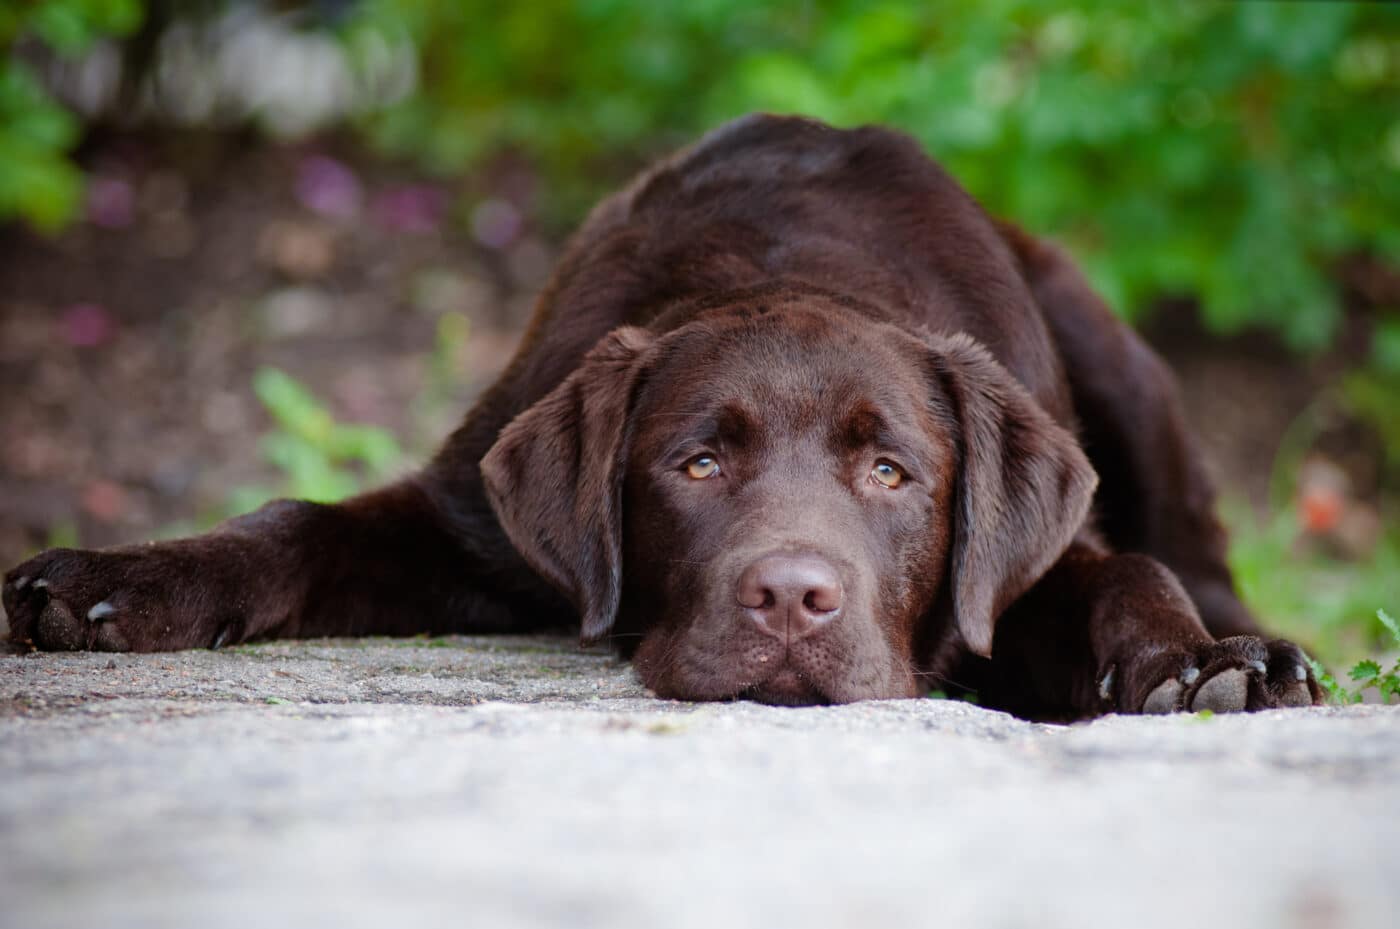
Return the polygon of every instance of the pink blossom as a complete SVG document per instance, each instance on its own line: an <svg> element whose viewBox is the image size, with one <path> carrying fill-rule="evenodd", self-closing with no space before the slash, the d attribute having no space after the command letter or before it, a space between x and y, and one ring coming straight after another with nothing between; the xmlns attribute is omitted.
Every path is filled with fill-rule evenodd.
<svg viewBox="0 0 1400 929"><path fill-rule="evenodd" d="M375 198L373 208L377 220L386 229L397 232L424 233L436 230L442 221L448 205L448 194L440 188L428 185L417 184L397 187L386 190Z"/></svg>
<svg viewBox="0 0 1400 929"><path fill-rule="evenodd" d="M135 196L131 184L123 179L99 176L91 179L87 187L86 210L88 220L97 226L114 229L128 227L134 219Z"/></svg>
<svg viewBox="0 0 1400 929"><path fill-rule="evenodd" d="M71 346L87 348L99 346L107 342L115 335L116 323L110 312L103 306L93 303L77 303L65 310L61 318L61 327L64 338Z"/></svg>
<svg viewBox="0 0 1400 929"><path fill-rule="evenodd" d="M478 242L492 249L501 250L510 244L520 232L523 225L522 217L518 209L508 201L497 199L488 199L479 204L473 211L471 219L473 233Z"/></svg>
<svg viewBox="0 0 1400 929"><path fill-rule="evenodd" d="M362 187L354 172L342 162L324 155L312 155L303 159L299 166L295 189L297 199L307 209L324 216L340 219L351 219L359 212L363 198Z"/></svg>

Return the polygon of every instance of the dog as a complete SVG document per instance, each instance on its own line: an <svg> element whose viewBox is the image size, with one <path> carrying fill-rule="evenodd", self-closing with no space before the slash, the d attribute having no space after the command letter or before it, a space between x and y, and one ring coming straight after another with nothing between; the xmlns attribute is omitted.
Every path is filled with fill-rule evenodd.
<svg viewBox="0 0 1400 929"><path fill-rule="evenodd" d="M1239 711L1320 703L1322 694L1299 647L1266 637L1234 591L1212 489L1165 364L1103 304L1060 250L988 215L908 136L880 127L839 130L808 119L757 114L725 125L651 169L594 208L562 256L513 361L421 472L388 487L332 505L280 500L195 538L95 551L49 550L6 573L2 595L14 641L45 649L160 651L283 637L523 632L573 625L586 643L610 642L658 697L806 705L972 691L981 703L1032 718L1076 719L1108 712Z"/></svg>

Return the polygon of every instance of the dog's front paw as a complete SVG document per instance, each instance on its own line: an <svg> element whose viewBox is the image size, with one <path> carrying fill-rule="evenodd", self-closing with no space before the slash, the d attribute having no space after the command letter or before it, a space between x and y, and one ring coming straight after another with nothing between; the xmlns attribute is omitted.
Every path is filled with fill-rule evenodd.
<svg viewBox="0 0 1400 929"><path fill-rule="evenodd" d="M13 641L46 650L150 651L222 644L219 630L208 628L211 611L197 564L170 545L153 545L142 548L99 551L56 549L46 551L6 573L0 590Z"/></svg>
<svg viewBox="0 0 1400 929"><path fill-rule="evenodd" d="M1125 667L1111 667L1100 681L1100 696L1120 712L1155 714L1208 711L1225 713L1322 704L1323 694L1301 649L1287 640L1267 640L1254 636L1236 636L1190 648L1177 648L1155 654L1147 661L1127 662Z"/></svg>

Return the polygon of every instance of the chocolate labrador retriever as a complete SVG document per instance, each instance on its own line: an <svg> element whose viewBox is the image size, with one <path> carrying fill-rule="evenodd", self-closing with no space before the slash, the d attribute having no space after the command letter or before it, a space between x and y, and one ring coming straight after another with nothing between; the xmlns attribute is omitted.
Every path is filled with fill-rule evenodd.
<svg viewBox="0 0 1400 929"><path fill-rule="evenodd" d="M423 471L397 484L332 506L281 500L197 538L97 551L49 550L7 573L2 594L14 639L43 649L166 650L280 637L536 630L575 622L586 642L611 641L661 697L805 704L920 696L932 689L974 689L983 703L1041 719L1201 709L1246 710L1317 703L1321 695L1297 646L1266 638L1234 593L1210 486L1163 362L1107 309L1060 251L991 218L907 137L879 127L841 131L804 119L754 115L719 129L599 204L577 234L546 289L516 358Z"/></svg>

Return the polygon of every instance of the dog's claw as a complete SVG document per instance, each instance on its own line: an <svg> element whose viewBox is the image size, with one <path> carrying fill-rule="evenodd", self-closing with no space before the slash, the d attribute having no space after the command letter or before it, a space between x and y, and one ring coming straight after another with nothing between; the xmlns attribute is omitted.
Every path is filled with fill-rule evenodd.
<svg viewBox="0 0 1400 929"><path fill-rule="evenodd" d="M1189 686L1195 683L1200 674L1200 668L1192 666L1182 672L1180 679L1182 684Z"/></svg>
<svg viewBox="0 0 1400 929"><path fill-rule="evenodd" d="M28 586L31 580L29 576L25 575L17 578L11 582L14 589L17 590L23 590Z"/></svg>
<svg viewBox="0 0 1400 929"><path fill-rule="evenodd" d="M33 582L33 588L36 589L46 588L50 585L47 579L40 578Z"/></svg>
<svg viewBox="0 0 1400 929"><path fill-rule="evenodd" d="M1111 700L1112 696L1112 687L1114 679L1116 667L1111 666L1105 674L1099 685L1099 695L1102 700L1107 701Z"/></svg>
<svg viewBox="0 0 1400 929"><path fill-rule="evenodd" d="M1247 666L1261 674L1267 674L1267 665L1262 661L1257 660L1248 662Z"/></svg>
<svg viewBox="0 0 1400 929"><path fill-rule="evenodd" d="M107 617L116 612L116 608L108 601L102 601L92 607L87 614L87 619L91 622L101 622Z"/></svg>

